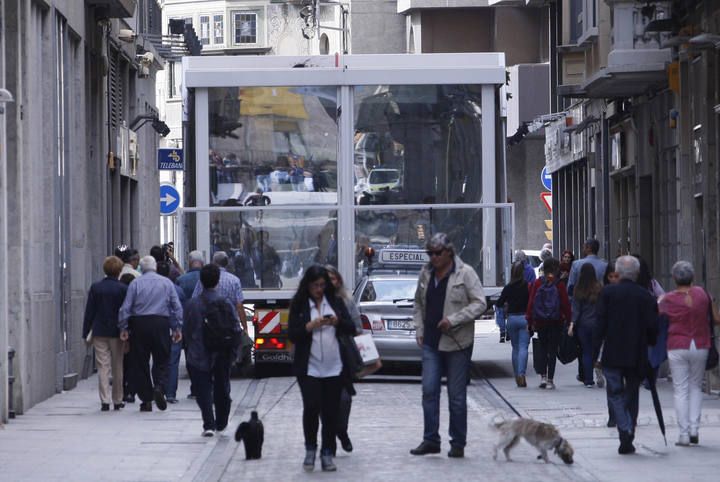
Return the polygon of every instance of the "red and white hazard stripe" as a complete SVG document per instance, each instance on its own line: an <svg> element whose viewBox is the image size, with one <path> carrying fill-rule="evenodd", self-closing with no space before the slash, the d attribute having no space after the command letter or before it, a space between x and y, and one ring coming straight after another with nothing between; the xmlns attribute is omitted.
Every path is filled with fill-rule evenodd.
<svg viewBox="0 0 720 482"><path fill-rule="evenodd" d="M281 332L280 317L280 313L277 311L260 311L258 318L258 325L259 333L266 334L279 333Z"/></svg>

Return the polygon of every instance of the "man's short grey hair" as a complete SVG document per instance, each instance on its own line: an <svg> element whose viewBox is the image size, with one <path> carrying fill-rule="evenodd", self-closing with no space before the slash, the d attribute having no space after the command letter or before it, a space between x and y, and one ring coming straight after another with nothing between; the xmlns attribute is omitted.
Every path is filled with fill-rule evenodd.
<svg viewBox="0 0 720 482"><path fill-rule="evenodd" d="M226 252L224 251L218 251L213 254L212 263L220 267L227 267L229 262L229 258Z"/></svg>
<svg viewBox="0 0 720 482"><path fill-rule="evenodd" d="M157 263L156 259L152 256L145 256L140 259L139 264L140 268L143 273L151 271L155 272L157 269Z"/></svg>
<svg viewBox="0 0 720 482"><path fill-rule="evenodd" d="M527 256L525 252L521 250L516 250L515 253L515 261L519 261L524 262L527 260Z"/></svg>
<svg viewBox="0 0 720 482"><path fill-rule="evenodd" d="M615 270L618 274L620 279L624 279L636 282L640 271L640 263L638 259L632 256L620 256L615 262Z"/></svg>
<svg viewBox="0 0 720 482"><path fill-rule="evenodd" d="M197 250L192 250L188 255L188 261L190 265L197 264L201 266L204 264L204 257L202 252Z"/></svg>
<svg viewBox="0 0 720 482"><path fill-rule="evenodd" d="M681 260L677 262L672 266L671 271L672 276L676 284L680 286L687 286L691 285L694 279L694 270L693 266L690 262Z"/></svg>
<svg viewBox="0 0 720 482"><path fill-rule="evenodd" d="M445 233L439 232L431 237L426 244L426 248L431 250L436 249L446 249L454 255L455 253L455 248L453 244Z"/></svg>

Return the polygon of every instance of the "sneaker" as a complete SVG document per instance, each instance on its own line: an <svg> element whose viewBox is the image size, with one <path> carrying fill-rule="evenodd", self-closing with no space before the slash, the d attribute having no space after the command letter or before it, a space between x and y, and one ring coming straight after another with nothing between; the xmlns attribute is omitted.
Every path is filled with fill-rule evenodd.
<svg viewBox="0 0 720 482"><path fill-rule="evenodd" d="M502 331L501 330L500 335L499 343L505 343L507 338L506 336L506 332Z"/></svg>
<svg viewBox="0 0 720 482"><path fill-rule="evenodd" d="M439 445L437 445L424 441L415 449L411 449L410 452L413 455L420 455L433 454L440 453L441 450Z"/></svg>
<svg viewBox="0 0 720 482"><path fill-rule="evenodd" d="M205 437L214 437L215 433L215 431L210 429L207 429L202 432L202 436Z"/></svg>
<svg viewBox="0 0 720 482"><path fill-rule="evenodd" d="M556 388L553 382L553 380L548 379L547 382L546 389L549 390L553 390Z"/></svg>
<svg viewBox="0 0 720 482"><path fill-rule="evenodd" d="M539 385L540 390L541 389L545 389L547 386L547 380L545 376L542 376L541 381Z"/></svg>
<svg viewBox="0 0 720 482"><path fill-rule="evenodd" d="M595 382L591 382L589 383L585 383L585 388L594 388L595 384Z"/></svg>
<svg viewBox="0 0 720 482"><path fill-rule="evenodd" d="M109 411L110 407L110 404L108 403L101 403L101 411Z"/></svg>
<svg viewBox="0 0 720 482"><path fill-rule="evenodd" d="M167 402L165 398L164 394L160 389L156 388L153 393L153 398L159 410L163 411L166 410L167 406Z"/></svg>
<svg viewBox="0 0 720 482"><path fill-rule="evenodd" d="M337 470L337 468L333 461L333 457L329 454L324 454L326 455L321 455L320 460L321 458L321 465L322 471L332 472Z"/></svg>
<svg viewBox="0 0 720 482"><path fill-rule="evenodd" d="M178 400L174 397L166 397L166 402L169 404L174 404L178 403Z"/></svg>
<svg viewBox="0 0 720 482"><path fill-rule="evenodd" d="M448 453L448 457L453 458L463 458L464 456L464 449L463 447L451 446L451 448Z"/></svg>
<svg viewBox="0 0 720 482"><path fill-rule="evenodd" d="M314 470L316 454L316 449L306 449L306 455L303 462L303 469L308 472L310 472Z"/></svg>
<svg viewBox="0 0 720 482"><path fill-rule="evenodd" d="M676 446L681 446L686 447L690 445L690 437L686 434L681 434L679 437L678 442L675 443Z"/></svg>

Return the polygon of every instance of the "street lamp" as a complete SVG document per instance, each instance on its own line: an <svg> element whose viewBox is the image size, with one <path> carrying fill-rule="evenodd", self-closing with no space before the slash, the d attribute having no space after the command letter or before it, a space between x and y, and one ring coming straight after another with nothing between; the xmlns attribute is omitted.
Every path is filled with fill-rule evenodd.
<svg viewBox="0 0 720 482"><path fill-rule="evenodd" d="M170 133L170 129L164 121L160 121L156 113L148 113L137 116L130 124L129 128L134 131L136 131L150 120L153 128L160 136L165 137Z"/></svg>

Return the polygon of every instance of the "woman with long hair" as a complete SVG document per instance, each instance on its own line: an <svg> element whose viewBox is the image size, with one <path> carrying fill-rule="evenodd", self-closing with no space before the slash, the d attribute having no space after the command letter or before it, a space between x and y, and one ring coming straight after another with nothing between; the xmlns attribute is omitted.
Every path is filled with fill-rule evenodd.
<svg viewBox="0 0 720 482"><path fill-rule="evenodd" d="M543 276L533 283L530 293L526 316L530 328L538 333L543 360L541 371L541 382L538 388L545 389L554 389L554 375L559 344L564 323L571 321L571 310L565 283L559 279L559 261L551 257L543 261Z"/></svg>
<svg viewBox="0 0 720 482"><path fill-rule="evenodd" d="M346 288L342 277L337 268L331 265L325 265L329 278L336 291L337 296L343 301L355 326L355 334L361 334L363 330L360 312L350 293ZM343 450L347 452L352 452L353 448L348 432L349 419L352 403L352 395L346 387L342 387L337 426L337 438L340 440Z"/></svg>
<svg viewBox="0 0 720 482"><path fill-rule="evenodd" d="M598 280L594 267L587 262L581 268L578 282L575 287L572 302L572 319L568 332L571 336L576 333L581 345L581 358L579 362L582 366L583 382L586 387L591 388L596 384L593 379L592 340L596 319L596 307L599 294L603 287Z"/></svg>
<svg viewBox="0 0 720 482"><path fill-rule="evenodd" d="M680 433L677 445L686 446L699 443L699 430L703 394L702 385L709 349L713 340L711 330L713 323L720 324L716 308L707 292L701 287L693 285L694 271L692 264L686 261L678 261L673 265L671 273L676 286L675 290L662 296L659 301L659 312L668 317L669 325L667 347L674 392L675 411Z"/></svg>
<svg viewBox="0 0 720 482"><path fill-rule="evenodd" d="M526 387L526 371L528 355L528 347L530 336L528 330L528 324L525 317L529 296L528 284L524 278L524 262L517 261L512 265L510 283L504 287L496 305L502 307L507 317L507 330L512 346L512 363L517 387Z"/></svg>
<svg viewBox="0 0 720 482"><path fill-rule="evenodd" d="M320 420L322 424L321 466L323 471L335 471L336 467L333 461L333 455L336 449L336 431L338 410L343 384L352 391L351 376L345 366L338 336L355 334L355 327L346 307L342 300L336 296L336 291L324 266L314 265L306 270L290 305L288 330L290 339L295 345L293 371L297 378L303 401L303 424L306 454L302 467L307 471L314 470L317 447L317 436Z"/></svg>

